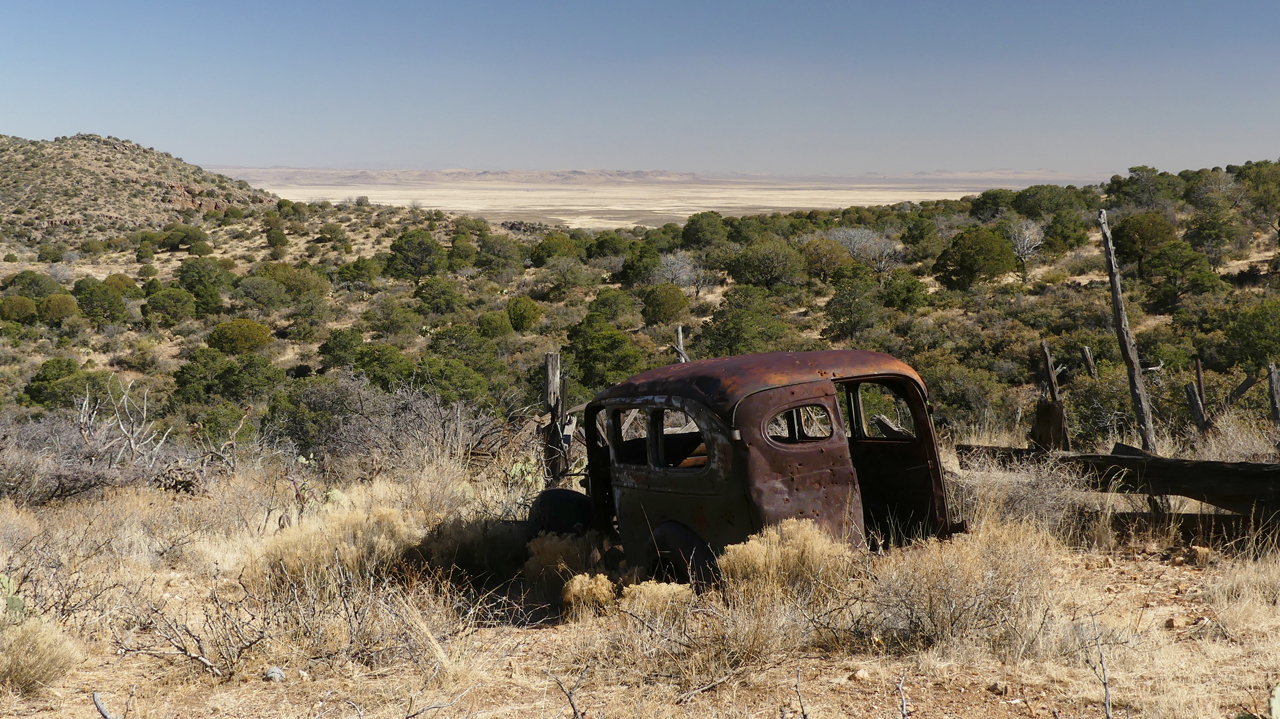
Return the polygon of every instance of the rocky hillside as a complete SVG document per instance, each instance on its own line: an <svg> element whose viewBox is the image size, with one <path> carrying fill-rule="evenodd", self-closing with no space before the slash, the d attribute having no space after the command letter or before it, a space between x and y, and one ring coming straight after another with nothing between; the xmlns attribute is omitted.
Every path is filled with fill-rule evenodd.
<svg viewBox="0 0 1280 719"><path fill-rule="evenodd" d="M82 134L48 141L35 141L0 135L0 234L21 241L36 243L62 239L92 239L130 229L160 226L231 206L249 207L275 203L275 197L239 181L207 171L172 156L125 140L89 134Z"/></svg>

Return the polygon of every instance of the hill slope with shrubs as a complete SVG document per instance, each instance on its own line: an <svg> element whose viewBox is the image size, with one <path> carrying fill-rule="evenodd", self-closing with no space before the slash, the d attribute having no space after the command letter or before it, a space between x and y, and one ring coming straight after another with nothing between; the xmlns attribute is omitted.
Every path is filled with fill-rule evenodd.
<svg viewBox="0 0 1280 719"><path fill-rule="evenodd" d="M1275 231L1280 205L1280 166L1268 161L1172 174L1139 166L1101 186L992 190L959 200L737 217L701 212L682 224L589 231L516 223L496 228L480 218L354 200L341 204L281 201L124 141L82 135L39 144L5 137L0 155L2 272L0 386L7 410L26 417L64 410L105 389L111 376L149 392L151 412L177 434L203 442L270 437L303 453L320 451L304 421L341 375L357 377L386 393L408 387L448 403L462 401L505 421L538 409L543 354L562 351L574 404L634 372L673 361L676 326L683 326L692 358L786 349L855 347L887 351L916 366L930 386L938 424L947 432L1014 429L1029 413L1043 381L1038 342L1046 340L1060 361L1072 429L1080 443L1102 443L1128 432L1127 390L1113 335L1095 218L1099 208L1109 210L1141 353L1149 365L1158 418L1169 437L1181 436L1190 421L1181 393L1196 356L1204 362L1210 404L1266 412L1262 392L1242 392L1280 352L1280 298L1276 297ZM67 187L152 168L140 190L104 195L99 201L120 203L111 225L28 223L32 213L56 219L86 212L88 191ZM1085 373L1080 349L1088 346L1098 362L1098 378ZM165 180L202 191L176 195Z"/></svg>

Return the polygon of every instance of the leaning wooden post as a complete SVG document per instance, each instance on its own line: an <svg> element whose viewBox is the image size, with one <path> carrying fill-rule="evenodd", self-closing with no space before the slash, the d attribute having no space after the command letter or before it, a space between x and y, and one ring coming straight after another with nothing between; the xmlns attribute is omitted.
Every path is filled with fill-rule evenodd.
<svg viewBox="0 0 1280 719"><path fill-rule="evenodd" d="M548 422L544 443L544 458L548 478L553 481L563 476L566 472L562 422L564 398L562 389L560 355L556 353L545 353L545 371L544 408L548 415Z"/></svg>
<svg viewBox="0 0 1280 719"><path fill-rule="evenodd" d="M1104 253L1111 290L1114 322L1122 356L1127 368L1132 402L1144 451L1154 454L1157 450L1150 403L1138 358L1136 346L1128 323L1122 291L1120 272L1116 258L1114 245L1105 210L1099 210L1099 223L1101 227Z"/></svg>
<svg viewBox="0 0 1280 719"><path fill-rule="evenodd" d="M1280 427L1280 376L1277 375L1277 369L1275 363L1268 364L1270 406L1273 423Z"/></svg>
<svg viewBox="0 0 1280 719"><path fill-rule="evenodd" d="M1203 368L1202 359L1198 356L1195 358L1196 378L1196 390L1202 407L1207 404L1204 386Z"/></svg>
<svg viewBox="0 0 1280 719"><path fill-rule="evenodd" d="M1194 422L1201 433L1206 432L1210 426L1200 397L1195 383L1188 383L1184 388L1189 408Z"/></svg>
<svg viewBox="0 0 1280 719"><path fill-rule="evenodd" d="M1090 347L1086 346L1081 346L1081 351L1087 372L1094 380L1098 379L1098 373Z"/></svg>
<svg viewBox="0 0 1280 719"><path fill-rule="evenodd" d="M684 345L683 326L681 325L677 325L677 336L676 351L681 363L688 362L688 357L685 351Z"/></svg>

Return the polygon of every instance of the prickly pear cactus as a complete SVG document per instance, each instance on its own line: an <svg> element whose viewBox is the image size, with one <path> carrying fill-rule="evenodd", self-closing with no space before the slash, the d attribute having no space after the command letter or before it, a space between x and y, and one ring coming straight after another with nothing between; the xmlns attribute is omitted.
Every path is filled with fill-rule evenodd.
<svg viewBox="0 0 1280 719"><path fill-rule="evenodd" d="M0 608L6 616L0 618L14 620L20 620L25 610L24 600L18 595L16 584L7 576L0 573Z"/></svg>

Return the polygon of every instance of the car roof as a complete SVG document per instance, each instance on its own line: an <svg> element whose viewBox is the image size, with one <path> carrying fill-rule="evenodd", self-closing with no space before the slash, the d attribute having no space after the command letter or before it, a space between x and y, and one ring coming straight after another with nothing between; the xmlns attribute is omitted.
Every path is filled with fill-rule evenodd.
<svg viewBox="0 0 1280 719"><path fill-rule="evenodd" d="M872 376L896 376L913 381L924 390L924 383L910 366L887 354L861 350L828 350L808 352L778 352L742 355L667 365L635 375L597 394L591 404L617 399L659 395L688 397L699 401L727 420L731 418L733 410L742 399L759 391L826 379L835 380Z"/></svg>

